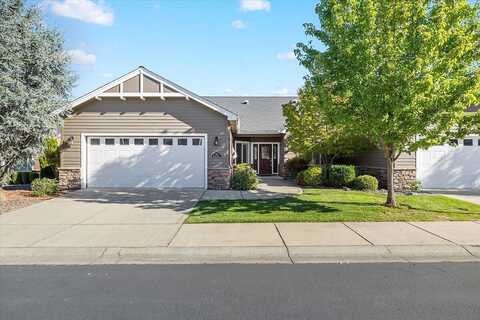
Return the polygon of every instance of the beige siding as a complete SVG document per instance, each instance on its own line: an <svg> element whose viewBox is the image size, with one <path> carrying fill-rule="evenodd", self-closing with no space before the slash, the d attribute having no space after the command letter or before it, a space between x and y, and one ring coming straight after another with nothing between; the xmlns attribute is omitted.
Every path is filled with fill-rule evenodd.
<svg viewBox="0 0 480 320"><path fill-rule="evenodd" d="M123 91L126 92L140 92L140 76L138 75L134 77L129 79L124 82L123 83Z"/></svg>
<svg viewBox="0 0 480 320"><path fill-rule="evenodd" d="M382 151L377 149L375 150L364 152L354 157L354 161L355 165L364 167L377 168L386 168L386 162ZM397 160L395 164L395 169L399 169L403 170L408 169L416 169L416 160L415 153L410 154L406 153L402 153Z"/></svg>
<svg viewBox="0 0 480 320"><path fill-rule="evenodd" d="M160 83L157 82L150 78L146 76L144 76L143 84L144 90L142 91L147 92L160 92Z"/></svg>
<svg viewBox="0 0 480 320"><path fill-rule="evenodd" d="M144 101L131 99L124 101L117 99L105 99L101 101L92 101L76 110L72 116L65 120L62 135L63 142L73 136L73 141L69 146L65 144L61 154L61 168L80 168L80 147L81 133L154 133L158 134L179 133L208 133L208 168L229 168L229 151L230 139L226 117L194 101L188 101L182 98L172 98L165 101L158 99L151 99ZM214 152L218 152L223 156L220 158L211 158L210 155ZM219 139L219 145L214 147L213 142L217 135Z"/></svg>
<svg viewBox="0 0 480 320"><path fill-rule="evenodd" d="M116 93L120 92L120 85L117 85L113 87L105 91L105 92L112 93Z"/></svg>

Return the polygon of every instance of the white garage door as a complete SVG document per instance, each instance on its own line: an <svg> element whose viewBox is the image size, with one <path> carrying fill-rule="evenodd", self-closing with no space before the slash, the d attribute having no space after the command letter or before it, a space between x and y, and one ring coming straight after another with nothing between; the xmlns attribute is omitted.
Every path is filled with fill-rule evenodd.
<svg viewBox="0 0 480 320"><path fill-rule="evenodd" d="M206 144L203 136L89 136L87 140L87 187L141 187L164 188L205 188L206 174L205 156L206 152Z"/></svg>
<svg viewBox="0 0 480 320"><path fill-rule="evenodd" d="M478 136L469 136L464 139L458 141L454 141L449 145L435 146L425 150L421 150L417 152L417 179L421 181L423 188L480 189L480 141Z"/></svg>

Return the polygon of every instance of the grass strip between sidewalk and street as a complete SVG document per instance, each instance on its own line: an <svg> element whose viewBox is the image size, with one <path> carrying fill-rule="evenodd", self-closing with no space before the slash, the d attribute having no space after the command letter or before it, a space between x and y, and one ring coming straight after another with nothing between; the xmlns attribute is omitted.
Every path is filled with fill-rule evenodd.
<svg viewBox="0 0 480 320"><path fill-rule="evenodd" d="M398 208L389 208L384 206L386 194L352 191L346 191L335 189L305 189L303 194L299 196L280 199L258 200L228 200L200 201L187 219L186 223L238 223L261 222L318 222L351 221L419 221L480 220L480 206L472 203L443 196L423 194L417 195L397 195Z"/></svg>

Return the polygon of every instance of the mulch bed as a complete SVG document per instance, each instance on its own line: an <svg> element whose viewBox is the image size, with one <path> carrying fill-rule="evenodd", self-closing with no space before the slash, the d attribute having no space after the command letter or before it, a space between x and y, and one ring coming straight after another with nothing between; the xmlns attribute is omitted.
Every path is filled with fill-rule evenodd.
<svg viewBox="0 0 480 320"><path fill-rule="evenodd" d="M48 196L36 197L32 195L30 190L0 190L3 194L0 197L0 214L3 214L7 212L15 210L32 205L33 204L53 198L53 196Z"/></svg>

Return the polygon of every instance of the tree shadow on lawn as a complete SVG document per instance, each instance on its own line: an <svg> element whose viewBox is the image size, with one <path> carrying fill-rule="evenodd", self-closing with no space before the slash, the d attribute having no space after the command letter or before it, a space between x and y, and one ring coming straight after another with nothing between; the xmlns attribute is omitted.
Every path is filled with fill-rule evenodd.
<svg viewBox="0 0 480 320"><path fill-rule="evenodd" d="M197 208L192 213L192 215L200 216L219 213L245 213L266 214L270 214L274 212L297 213L314 212L323 213L338 212L338 209L324 205L318 202L308 201L293 197L292 198L264 200L222 200L200 201Z"/></svg>

